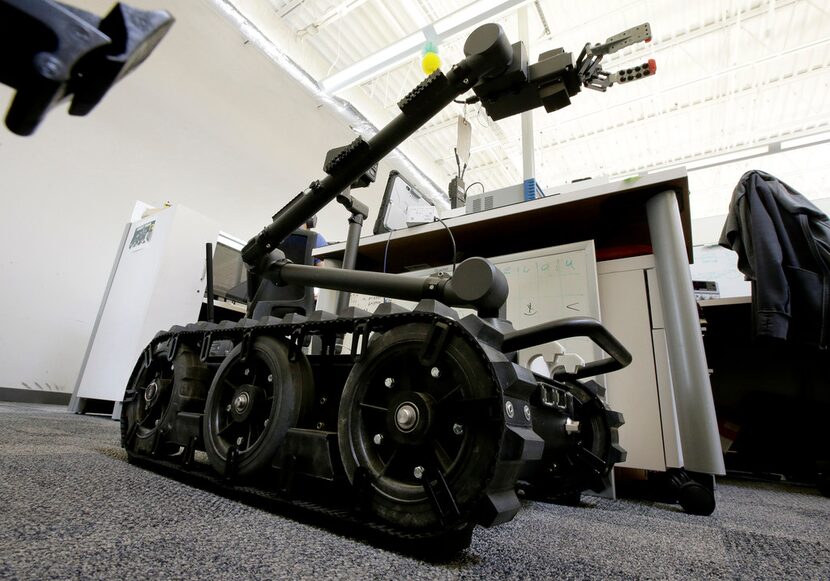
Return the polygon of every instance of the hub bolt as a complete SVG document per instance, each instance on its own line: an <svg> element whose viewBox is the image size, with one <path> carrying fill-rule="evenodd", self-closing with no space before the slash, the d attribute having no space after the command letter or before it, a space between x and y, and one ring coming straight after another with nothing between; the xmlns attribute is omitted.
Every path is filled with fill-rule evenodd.
<svg viewBox="0 0 830 581"><path fill-rule="evenodd" d="M454 434L457 435L462 435L464 432L464 426L458 423L455 423L452 428Z"/></svg>
<svg viewBox="0 0 830 581"><path fill-rule="evenodd" d="M418 410L411 402L405 402L398 407L395 414L395 421L399 430L406 432L413 430L418 422Z"/></svg>
<svg viewBox="0 0 830 581"><path fill-rule="evenodd" d="M424 472L424 468L421 466L416 466L414 469L413 474L416 479L422 479Z"/></svg>
<svg viewBox="0 0 830 581"><path fill-rule="evenodd" d="M271 374L269 374L267 378L267 380L269 383L273 381L273 375Z"/></svg>
<svg viewBox="0 0 830 581"><path fill-rule="evenodd" d="M382 434L379 433L374 435L373 440L374 444L380 446L383 442L384 438Z"/></svg>
<svg viewBox="0 0 830 581"><path fill-rule="evenodd" d="M323 405L327 402L327 398L325 397L321 397L320 400L320 404Z"/></svg>
<svg viewBox="0 0 830 581"><path fill-rule="evenodd" d="M391 377L387 377L384 381L384 385L388 388L392 388L395 384L395 380Z"/></svg>
<svg viewBox="0 0 830 581"><path fill-rule="evenodd" d="M440 378L441 374L441 370L440 369L436 367L432 367L430 373L432 377L436 379Z"/></svg>
<svg viewBox="0 0 830 581"><path fill-rule="evenodd" d="M322 430L325 426L324 422L319 422L316 424L316 428L319 430Z"/></svg>
<svg viewBox="0 0 830 581"><path fill-rule="evenodd" d="M237 438L236 442L237 446L241 446L244 440L245 439L241 436Z"/></svg>
<svg viewBox="0 0 830 581"><path fill-rule="evenodd" d="M505 410L508 417L512 419L514 416L514 407L512 402L508 400L508 401L505 402Z"/></svg>
<svg viewBox="0 0 830 581"><path fill-rule="evenodd" d="M226 410L227 412L231 412L232 408L232 407L230 404L226 406Z"/></svg>
<svg viewBox="0 0 830 581"><path fill-rule="evenodd" d="M525 418L529 421L531 420L531 411L529 406L528 405L524 405L524 414Z"/></svg>
<svg viewBox="0 0 830 581"><path fill-rule="evenodd" d="M245 376L248 376L250 372L250 370L249 368L245 368L243 373L244 373Z"/></svg>
<svg viewBox="0 0 830 581"><path fill-rule="evenodd" d="M250 396L245 392L240 392L234 399L232 403L234 409L238 414L242 414L247 408L250 402Z"/></svg>
<svg viewBox="0 0 830 581"><path fill-rule="evenodd" d="M147 403L151 402L158 392L158 387L157 382L153 381L146 387L144 394L144 398Z"/></svg>

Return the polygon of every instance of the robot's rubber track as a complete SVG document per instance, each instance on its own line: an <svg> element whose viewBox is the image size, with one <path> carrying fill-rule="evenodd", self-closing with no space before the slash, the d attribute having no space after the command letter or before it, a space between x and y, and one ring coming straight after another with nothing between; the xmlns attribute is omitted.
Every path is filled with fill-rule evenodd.
<svg viewBox="0 0 830 581"><path fill-rule="evenodd" d="M432 560L447 560L470 545L473 524L459 529L424 531L403 530L386 524L364 511L351 510L348 506L330 507L307 500L289 498L275 491L243 485L233 485L205 466L198 464L187 470L180 463L152 458L134 457L133 463L184 483L257 508L261 508L291 518L295 518L302 523L319 525L332 532L359 538L391 550L417 555Z"/></svg>
<svg viewBox="0 0 830 581"><path fill-rule="evenodd" d="M177 354L183 354L188 362L216 360L210 349L218 342L229 341L244 353L260 337L276 338L287 346L288 357L303 357L304 346L316 339L316 366L338 361L354 368L368 352L373 332L379 336L418 323L445 330L462 339L480 379L493 384L493 400L469 400L486 404L485 421L493 421L493 445L472 462L483 484L478 493L486 501L472 512L445 512L446 507L458 510L449 487L430 492L440 523L412 528L386 522L367 508L358 475L351 486L344 476L325 485L347 487L336 495L315 496L282 487L278 479L293 468L273 463L270 475L263 473L255 488L251 477L237 478L229 468L234 451L230 449L224 475L220 467L194 462L194 452L206 436L201 431L189 433L189 444L171 433L170 417L181 418L172 403L173 414L163 416L138 447L134 446L138 421L131 421L128 409L140 397L132 387L127 390L122 411L121 436L131 460L160 470L173 477L247 503L276 508L278 512L301 513L303 520L320 519L325 527L355 534L406 552L443 550L448 555L468 546L475 523L490 525L510 520L520 506L515 494L518 475L516 466L542 465L546 442L534 432L535 411L531 422L531 406L541 414L558 412L535 401L542 387L565 395L567 384L542 378L512 363L497 347L503 334L488 322L472 315L459 320L456 312L435 300L423 300L413 312L390 303L382 304L374 314L351 307L339 317L319 310L306 317L291 314L283 318L243 319L237 322L194 323L158 333L142 354L136 369L156 364L160 370L178 368ZM618 422L597 394L586 391L591 400L585 409L605 419L605 437L615 445L600 457L588 455L592 466L583 470L580 477L548 479L536 483L555 486L550 495L561 495L596 487L618 457L616 444ZM353 335L354 354L337 354L335 341L346 333ZM153 379L154 389L171 389L162 385L169 377ZM171 457L166 445L185 446ZM328 503L331 496L344 496L334 507ZM439 485L425 481L424 489ZM324 505L316 501L327 497Z"/></svg>

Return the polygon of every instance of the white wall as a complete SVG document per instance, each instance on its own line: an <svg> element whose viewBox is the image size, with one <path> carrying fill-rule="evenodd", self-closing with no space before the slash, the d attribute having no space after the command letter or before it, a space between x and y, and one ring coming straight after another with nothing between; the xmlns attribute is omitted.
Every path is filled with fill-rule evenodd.
<svg viewBox="0 0 830 581"><path fill-rule="evenodd" d="M206 0L133 0L131 4L147 8L166 7L178 20L154 54L131 76L120 83L87 118L68 117L64 107L51 113L33 137L21 138L0 127L0 362L0 387L72 391L122 232L137 198L155 205L172 199L217 220L224 231L246 239L270 221L270 216L311 181L320 177L325 150L352 141L353 133L259 52ZM346 237L346 213L334 203L320 214L319 229L332 241ZM73 4L102 15L114 1L73 0ZM360 196L377 209L384 183ZM10 102L12 91L0 86L0 103L4 108Z"/></svg>

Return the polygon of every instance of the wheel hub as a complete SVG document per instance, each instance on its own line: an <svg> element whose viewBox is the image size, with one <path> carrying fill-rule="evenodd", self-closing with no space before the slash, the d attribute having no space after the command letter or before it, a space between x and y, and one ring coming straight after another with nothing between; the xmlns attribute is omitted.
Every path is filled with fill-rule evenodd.
<svg viewBox="0 0 830 581"><path fill-rule="evenodd" d="M419 417L418 409L412 402L404 402L398 406L395 415L395 420L396 426L401 432L408 433L415 429L418 423Z"/></svg>
<svg viewBox="0 0 830 581"><path fill-rule="evenodd" d="M435 399L430 395L422 392L407 391L393 398L389 406L386 419L386 426L389 435L399 444L416 445L428 440L429 435L433 428Z"/></svg>
<svg viewBox="0 0 830 581"><path fill-rule="evenodd" d="M240 386L236 389L230 402L230 411L233 421L241 423L247 421L254 408L263 400L265 396L261 388L248 384Z"/></svg>
<svg viewBox="0 0 830 581"><path fill-rule="evenodd" d="M233 407L237 414L243 414L247 409L250 402L250 397L247 392L243 391L235 395L233 402Z"/></svg>
<svg viewBox="0 0 830 581"><path fill-rule="evenodd" d="M154 379L146 388L144 392L144 399L148 404L152 403L158 394L159 390L158 385Z"/></svg>

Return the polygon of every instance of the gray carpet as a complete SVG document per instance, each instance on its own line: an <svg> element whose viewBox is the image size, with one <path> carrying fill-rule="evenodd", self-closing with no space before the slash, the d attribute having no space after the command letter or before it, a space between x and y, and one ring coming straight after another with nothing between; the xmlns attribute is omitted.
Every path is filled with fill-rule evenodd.
<svg viewBox="0 0 830 581"><path fill-rule="evenodd" d="M716 513L708 518L686 515L676 506L644 502L588 498L580 508L528 502L515 520L501 527L475 530L472 547L450 563L435 565L397 554L192 488L128 464L120 448L118 424L107 419L69 415L62 407L0 403L0 579L487 579L507 578L584 579L770 579L830 579L830 500L808 488L729 481L718 485Z"/></svg>

